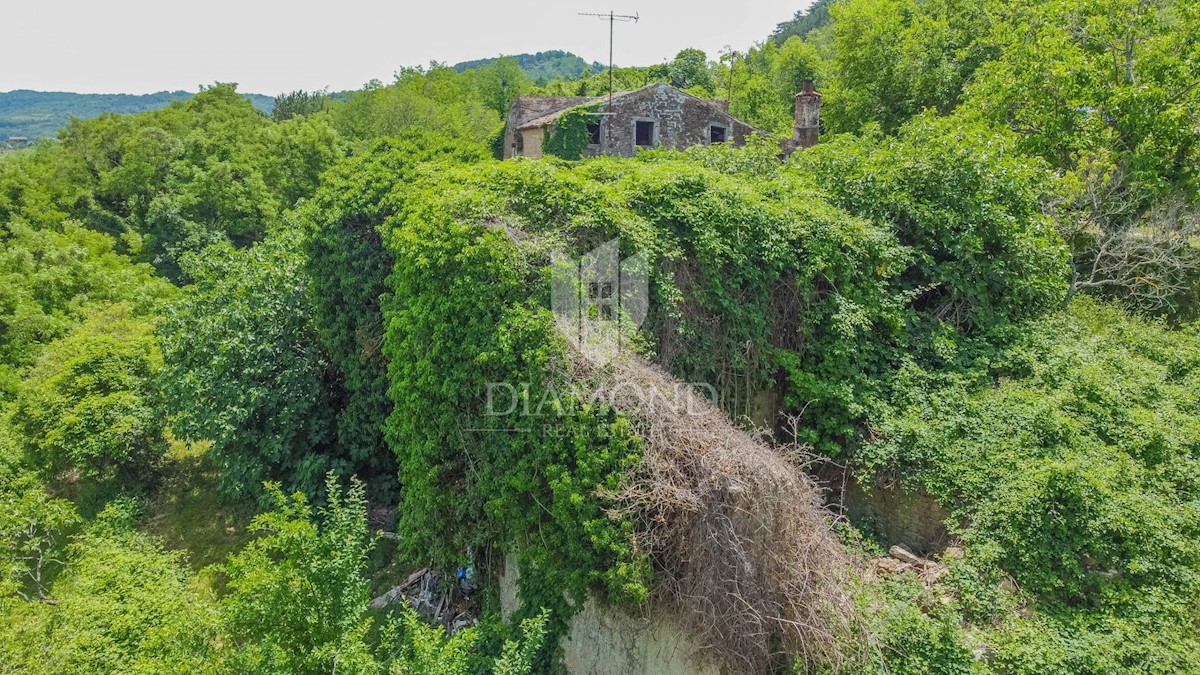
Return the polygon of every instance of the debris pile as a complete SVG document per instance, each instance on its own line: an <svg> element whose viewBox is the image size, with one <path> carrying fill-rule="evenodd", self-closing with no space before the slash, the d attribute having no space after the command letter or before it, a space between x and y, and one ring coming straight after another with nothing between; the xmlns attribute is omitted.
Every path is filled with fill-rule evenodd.
<svg viewBox="0 0 1200 675"><path fill-rule="evenodd" d="M877 574L900 575L909 572L913 573L924 582L926 587L930 587L943 579L951 571L947 564L933 560L921 557L913 553L905 547L900 545L895 545L890 548L887 556L872 558L868 561L867 568ZM950 547L942 554L943 560L962 557L962 550L956 547Z"/></svg>
<svg viewBox="0 0 1200 675"><path fill-rule="evenodd" d="M412 572L402 583L373 599L369 605L374 609L383 609L396 602L403 601L413 607L424 621L430 624L441 625L452 633L477 623L481 608L477 590L470 581L470 575L460 573L454 578L423 568Z"/></svg>

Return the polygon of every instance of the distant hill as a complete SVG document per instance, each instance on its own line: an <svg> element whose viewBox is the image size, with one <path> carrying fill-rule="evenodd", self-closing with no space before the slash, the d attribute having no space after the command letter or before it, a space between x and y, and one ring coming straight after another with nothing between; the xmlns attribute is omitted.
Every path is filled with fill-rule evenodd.
<svg viewBox="0 0 1200 675"><path fill-rule="evenodd" d="M606 67L596 61L590 64L581 57L569 52L558 50L550 50L531 54L512 55L531 79L542 82L551 81L560 76L567 80L577 78L587 69L598 71ZM502 57L495 57L463 62L454 65L455 69L460 72L491 64Z"/></svg>
<svg viewBox="0 0 1200 675"><path fill-rule="evenodd" d="M807 9L798 11L791 20L778 24L771 37L777 44L781 44L794 35L804 38L812 31L827 25L833 21L828 8L839 0L816 0Z"/></svg>
<svg viewBox="0 0 1200 675"><path fill-rule="evenodd" d="M66 125L72 116L84 119L95 117L105 113L133 113L162 108L174 101L189 99L193 94L185 91L161 92L143 95L123 94L83 94L60 92L43 92L27 90L0 92L0 141L12 136L23 136L32 139L55 136L58 129ZM273 105L273 97L256 94L245 94L258 109L268 113Z"/></svg>

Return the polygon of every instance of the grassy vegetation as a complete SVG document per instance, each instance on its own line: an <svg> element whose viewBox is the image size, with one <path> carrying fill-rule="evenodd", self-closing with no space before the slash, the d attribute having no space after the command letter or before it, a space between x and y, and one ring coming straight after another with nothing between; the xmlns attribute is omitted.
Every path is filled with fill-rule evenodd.
<svg viewBox="0 0 1200 675"><path fill-rule="evenodd" d="M253 537L246 528L258 510L255 501L234 502L221 498L218 488L220 470L211 462L211 441L188 442L172 437L162 470L162 482L152 497L147 499L141 524L145 531L161 540L167 549L187 552L186 561L196 572L210 565L223 563L229 556L242 548Z"/></svg>

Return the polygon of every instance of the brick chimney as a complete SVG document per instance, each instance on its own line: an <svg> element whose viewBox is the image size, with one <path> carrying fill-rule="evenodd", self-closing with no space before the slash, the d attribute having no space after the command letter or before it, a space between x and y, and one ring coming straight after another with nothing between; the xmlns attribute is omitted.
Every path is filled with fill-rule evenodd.
<svg viewBox="0 0 1200 675"><path fill-rule="evenodd" d="M803 84L803 90L795 95L795 122L793 139L796 145L801 148L811 147L817 144L819 136L821 99L822 95L813 89L813 80L807 78Z"/></svg>

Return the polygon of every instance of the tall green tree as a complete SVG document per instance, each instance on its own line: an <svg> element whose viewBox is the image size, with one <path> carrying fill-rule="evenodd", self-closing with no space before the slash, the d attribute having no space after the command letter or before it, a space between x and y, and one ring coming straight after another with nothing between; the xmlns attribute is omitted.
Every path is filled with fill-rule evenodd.
<svg viewBox="0 0 1200 675"><path fill-rule="evenodd" d="M486 105L502 117L506 117L513 101L519 96L532 88L533 83L514 57L502 57L494 62L476 69L472 72L479 94Z"/></svg>
<svg viewBox="0 0 1200 675"><path fill-rule="evenodd" d="M1025 151L1042 156L1055 166L1070 169L1092 160L1110 161L1119 171L1122 183L1115 192L1134 207L1123 212L1125 218L1136 218L1164 193L1181 187L1194 194L1200 143L1200 86L1200 10L1195 3L1172 0L1055 0L1006 4L997 10L1000 20L992 37L1000 51L999 57L982 68L969 91L969 108L1015 130Z"/></svg>
<svg viewBox="0 0 1200 675"><path fill-rule="evenodd" d="M298 116L307 116L326 110L329 104L329 96L321 91L309 92L302 89L288 93L275 96L272 112L272 117L276 122L288 120Z"/></svg>
<svg viewBox="0 0 1200 675"><path fill-rule="evenodd" d="M709 96L713 96L714 83L705 52L694 48L680 50L668 65L668 72L671 84L679 89L695 89L705 92Z"/></svg>
<svg viewBox="0 0 1200 675"><path fill-rule="evenodd" d="M827 95L823 117L834 131L856 131L866 123L878 123L887 133L894 133L907 120L929 107L945 115L959 104L964 86L979 66L994 54L987 42L981 40L990 30L990 15L980 3L961 0L846 0L830 6L835 34L828 84L822 88Z"/></svg>
<svg viewBox="0 0 1200 675"><path fill-rule="evenodd" d="M168 309L160 327L165 366L160 380L174 431L180 438L213 441L212 452L221 470L221 488L230 496L256 495L265 480L278 480L292 489L317 494L329 469L348 474L354 469L335 444L334 419L340 388L313 326L300 242L296 236L282 234L242 251L223 243L182 257L185 272L195 280Z"/></svg>

